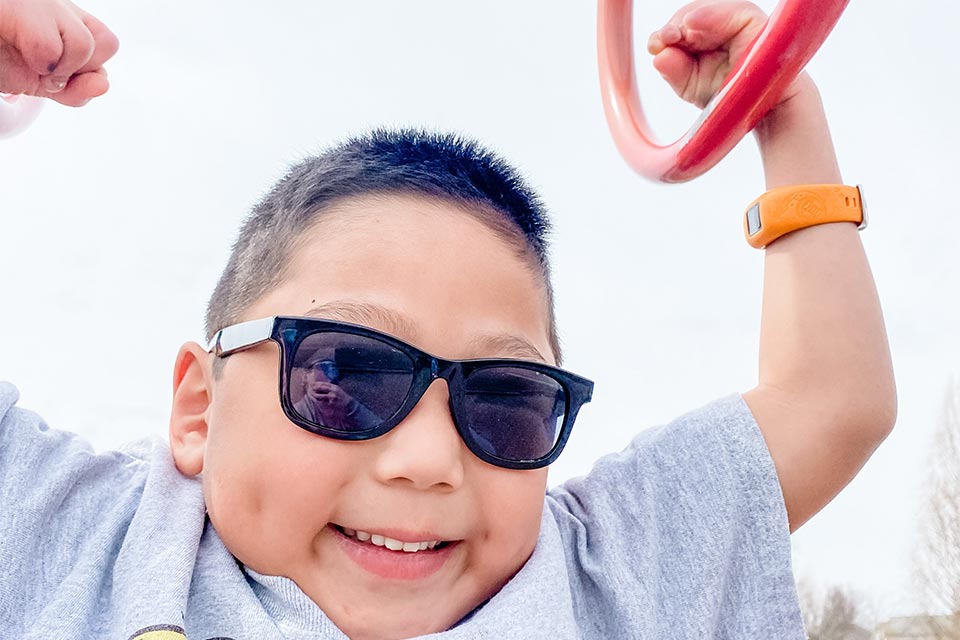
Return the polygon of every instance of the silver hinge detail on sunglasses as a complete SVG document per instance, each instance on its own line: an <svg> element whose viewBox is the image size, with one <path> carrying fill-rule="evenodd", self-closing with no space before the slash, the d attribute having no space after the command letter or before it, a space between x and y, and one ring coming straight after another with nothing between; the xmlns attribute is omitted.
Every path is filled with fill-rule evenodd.
<svg viewBox="0 0 960 640"><path fill-rule="evenodd" d="M224 328L215 335L208 346L208 351L217 356L227 355L239 349L249 347L269 339L272 333L275 317L270 317L244 322Z"/></svg>

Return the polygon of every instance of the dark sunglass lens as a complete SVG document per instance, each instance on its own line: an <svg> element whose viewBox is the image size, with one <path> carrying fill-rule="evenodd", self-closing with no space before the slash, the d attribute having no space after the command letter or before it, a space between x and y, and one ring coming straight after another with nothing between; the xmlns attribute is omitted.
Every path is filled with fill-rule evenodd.
<svg viewBox="0 0 960 640"><path fill-rule="evenodd" d="M305 420L335 430L345 432L360 432L374 429L393 416L402 405L412 385L414 374L414 363L405 353L384 342L367 336L329 331L310 334L302 340L294 355L289 384L290 401L296 413Z"/></svg>
<svg viewBox="0 0 960 640"><path fill-rule="evenodd" d="M497 457L514 461L541 459L552 451L560 434L565 412L566 394L558 381L547 375L531 369L513 366L483 367L470 373L465 379L463 416L458 417L474 442L486 452Z"/></svg>

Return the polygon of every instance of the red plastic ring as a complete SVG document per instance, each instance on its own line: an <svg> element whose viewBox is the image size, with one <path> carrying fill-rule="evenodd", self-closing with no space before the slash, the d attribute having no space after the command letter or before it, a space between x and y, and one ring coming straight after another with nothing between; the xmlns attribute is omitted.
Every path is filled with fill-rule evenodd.
<svg viewBox="0 0 960 640"><path fill-rule="evenodd" d="M41 99L29 96L0 94L0 138L8 137L20 132L32 123L41 109L43 103Z"/></svg>
<svg viewBox="0 0 960 640"><path fill-rule="evenodd" d="M683 182L703 174L716 164L753 128L810 60L833 29L850 0L782 0L749 50L730 74L722 87L687 133L674 143L664 146L656 144L642 109L633 65L632 0L599 0L598 23L598 50L601 90L607 122L620 153L631 167L645 177L666 182Z"/></svg>

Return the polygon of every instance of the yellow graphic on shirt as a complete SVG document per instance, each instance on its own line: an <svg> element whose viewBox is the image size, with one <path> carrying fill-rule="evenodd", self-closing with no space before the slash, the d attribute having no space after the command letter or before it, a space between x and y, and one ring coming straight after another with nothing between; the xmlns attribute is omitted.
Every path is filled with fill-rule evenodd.
<svg viewBox="0 0 960 640"><path fill-rule="evenodd" d="M132 635L130 640L186 640L185 634L182 628L170 625L156 625L141 630Z"/></svg>
<svg viewBox="0 0 960 640"><path fill-rule="evenodd" d="M186 640L186 636L184 631L181 627L173 625L154 625L140 630L134 633L128 640ZM209 639L212 640L232 640L229 638L223 637Z"/></svg>

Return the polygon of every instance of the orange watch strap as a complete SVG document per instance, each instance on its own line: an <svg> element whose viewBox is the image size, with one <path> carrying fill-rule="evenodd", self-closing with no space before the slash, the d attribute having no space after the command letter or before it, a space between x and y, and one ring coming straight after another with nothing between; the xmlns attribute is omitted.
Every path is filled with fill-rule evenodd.
<svg viewBox="0 0 960 640"><path fill-rule="evenodd" d="M825 185L801 185L778 188L764 193L749 206L744 216L744 230L748 243L755 248L763 248L782 236L796 230L820 224L836 222L856 222L862 230L868 222L861 186Z"/></svg>

